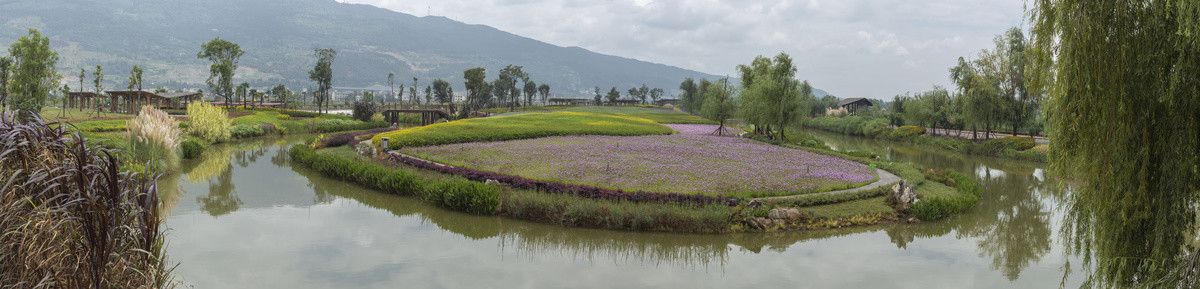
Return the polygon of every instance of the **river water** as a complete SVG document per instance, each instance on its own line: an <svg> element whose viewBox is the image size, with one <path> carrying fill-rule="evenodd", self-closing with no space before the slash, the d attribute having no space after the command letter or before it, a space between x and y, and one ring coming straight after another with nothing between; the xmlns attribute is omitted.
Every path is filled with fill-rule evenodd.
<svg viewBox="0 0 1200 289"><path fill-rule="evenodd" d="M441 209L410 198L393 196L321 176L309 170L289 165L286 147L304 138L262 139L213 147L184 165L184 174L164 177L161 182L168 228L168 252L181 283L194 288L647 288L1040 288L1057 287L1063 278L1062 266L1074 257L1065 257L1057 235L1062 214L1057 207L1062 195L1054 193L1041 164L959 155L900 144L815 132L818 137L841 150L866 151L925 166L962 171L978 177L984 187L983 200L974 211L941 221L916 224L892 224L819 231L709 235L627 232L561 227L495 217L475 216ZM1081 278L1067 278L1066 287L1076 287Z"/></svg>

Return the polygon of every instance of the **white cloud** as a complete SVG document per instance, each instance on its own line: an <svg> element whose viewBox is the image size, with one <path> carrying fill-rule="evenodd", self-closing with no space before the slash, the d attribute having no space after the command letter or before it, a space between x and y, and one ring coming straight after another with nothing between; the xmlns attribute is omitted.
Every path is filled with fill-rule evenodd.
<svg viewBox="0 0 1200 289"><path fill-rule="evenodd" d="M421 2L394 0L348 0L421 16L427 12L468 23L489 25L505 31L562 46L579 46L598 52L687 68L719 75L734 74L736 65L747 63L758 55L790 54L797 62L799 77L810 80L815 86L844 97L860 96L883 98L899 93L929 89L930 84L949 85L945 70L960 56L967 56L991 45L991 38L1009 27L1021 25L1024 16L1023 1L950 0L918 1L870 0L825 1L813 0L622 0L600 1L566 0L446 0Z"/></svg>

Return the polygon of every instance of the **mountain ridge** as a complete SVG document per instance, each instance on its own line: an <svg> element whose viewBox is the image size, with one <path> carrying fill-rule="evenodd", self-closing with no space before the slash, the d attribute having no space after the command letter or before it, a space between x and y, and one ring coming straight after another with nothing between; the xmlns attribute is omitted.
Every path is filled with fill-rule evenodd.
<svg viewBox="0 0 1200 289"><path fill-rule="evenodd" d="M314 86L306 74L315 61L311 54L314 48L334 48L339 54L334 63L334 85L343 89L387 85L386 74L396 73L396 83L411 86L413 77L419 78L418 86L427 86L435 78L446 79L462 92L462 71L474 67L485 67L490 81L507 64L522 66L534 82L550 84L556 96L569 97L590 96L592 87L626 89L644 84L674 92L685 77L716 79L720 76L625 57L601 54L584 48L559 46L480 24L469 24L440 16L420 17L365 4L349 4L326 0L281 1L277 0L106 0L79 2L60 0L15 0L0 5L0 19L9 19L0 24L0 43L10 43L26 33L27 28L37 28L52 40L53 48L61 54L59 66L65 82L78 86L78 68L86 68L89 74L83 86L91 87L91 72L97 64L103 65L106 76L106 87L123 86L130 67L135 64L144 67L148 87L202 88L207 75L208 62L194 57L203 42L219 37L239 44L246 53L241 59L236 81L264 87L282 83L295 90Z"/></svg>

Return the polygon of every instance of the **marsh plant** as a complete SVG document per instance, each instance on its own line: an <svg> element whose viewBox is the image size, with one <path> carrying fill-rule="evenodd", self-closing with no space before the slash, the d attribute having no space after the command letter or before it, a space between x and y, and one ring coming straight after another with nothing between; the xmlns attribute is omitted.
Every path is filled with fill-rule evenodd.
<svg viewBox="0 0 1200 289"><path fill-rule="evenodd" d="M190 122L188 134L204 140L211 143L218 143L230 140L232 131L232 126L229 118L224 109L212 105L206 102L200 101L187 104L187 115Z"/></svg>
<svg viewBox="0 0 1200 289"><path fill-rule="evenodd" d="M128 121L127 126L130 153L136 162L147 164L148 168L161 173L174 172L179 168L181 158L179 149L182 135L177 121L166 113L150 105L145 105L136 117Z"/></svg>
<svg viewBox="0 0 1200 289"><path fill-rule="evenodd" d="M160 288L173 286L165 261L162 221L159 217L159 202L155 175L122 170L114 151L99 145L91 145L79 133L68 133L69 127L48 125L35 116L26 122L15 122L9 114L0 116L0 228L0 271L0 288Z"/></svg>

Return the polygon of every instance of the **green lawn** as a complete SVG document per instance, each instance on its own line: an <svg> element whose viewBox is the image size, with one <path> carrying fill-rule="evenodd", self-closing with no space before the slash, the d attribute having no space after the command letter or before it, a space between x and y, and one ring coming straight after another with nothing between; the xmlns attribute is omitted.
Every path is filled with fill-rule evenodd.
<svg viewBox="0 0 1200 289"><path fill-rule="evenodd" d="M423 146L458 143L495 141L571 135L609 135L616 136L661 135L674 133L672 129L647 119L622 115L584 112L552 112L548 113L530 113L514 115L467 119L412 128L376 135L372 141L378 143L382 137L389 137L391 150L404 147Z"/></svg>

